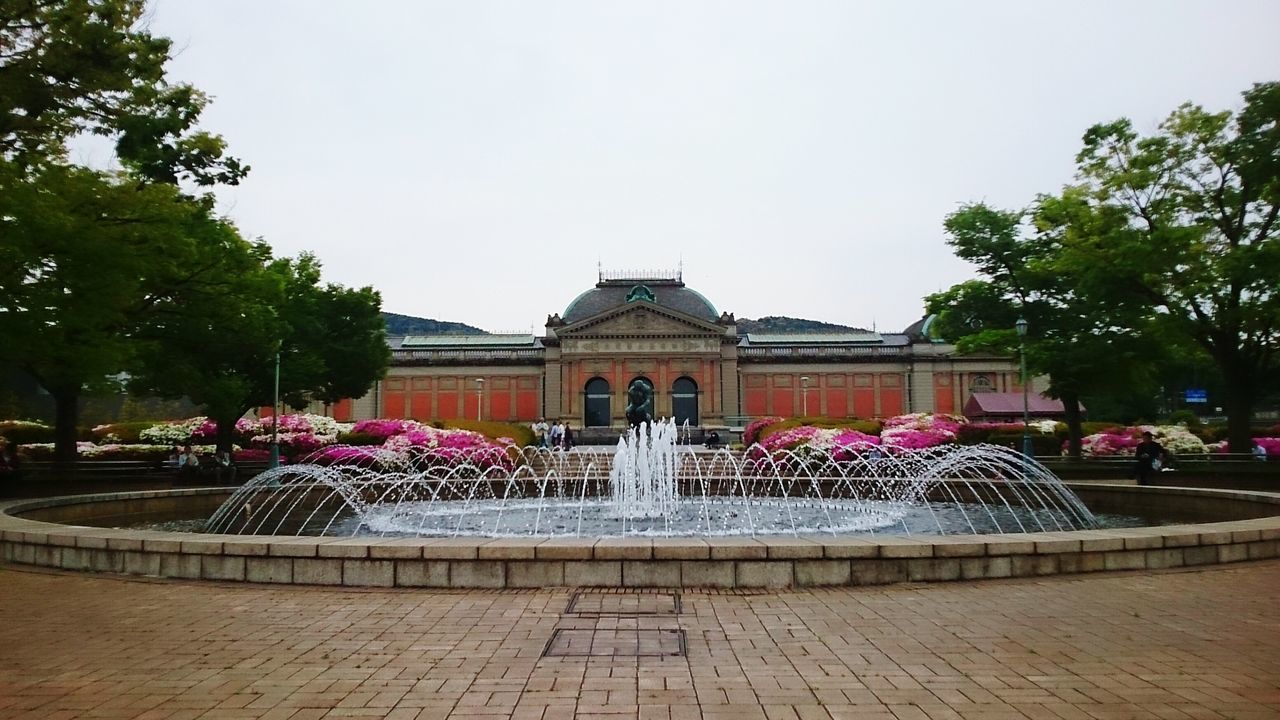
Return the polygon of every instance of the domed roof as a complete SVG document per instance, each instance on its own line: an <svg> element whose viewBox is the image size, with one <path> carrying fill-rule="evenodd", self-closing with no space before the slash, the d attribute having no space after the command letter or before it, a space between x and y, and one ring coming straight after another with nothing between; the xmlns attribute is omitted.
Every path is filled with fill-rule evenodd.
<svg viewBox="0 0 1280 720"><path fill-rule="evenodd" d="M640 276L609 278L603 276L596 286L582 293L569 304L562 315L564 323L573 323L630 302L649 302L705 321L716 322L720 315L712 304L698 292L687 287L679 278L645 277Z"/></svg>

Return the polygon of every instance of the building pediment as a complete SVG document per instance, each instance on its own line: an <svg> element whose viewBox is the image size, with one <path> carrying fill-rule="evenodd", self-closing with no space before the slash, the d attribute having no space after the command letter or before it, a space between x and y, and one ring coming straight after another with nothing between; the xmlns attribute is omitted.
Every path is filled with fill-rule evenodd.
<svg viewBox="0 0 1280 720"><path fill-rule="evenodd" d="M724 337L725 327L647 302L637 301L620 308L615 308L557 329L555 334L561 338L589 338L692 337Z"/></svg>

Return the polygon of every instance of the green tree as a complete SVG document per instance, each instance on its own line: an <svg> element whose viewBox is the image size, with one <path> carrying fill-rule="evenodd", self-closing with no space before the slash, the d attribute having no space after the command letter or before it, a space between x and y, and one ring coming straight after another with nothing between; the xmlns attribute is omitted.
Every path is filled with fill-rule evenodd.
<svg viewBox="0 0 1280 720"><path fill-rule="evenodd" d="M185 179L203 185L237 182L249 169L226 154L223 138L195 128L209 98L189 85L167 83L164 66L170 58L171 40L149 34L144 24L146 0L0 0L0 155L26 169L65 159L66 141L86 132L115 140L118 158L139 178L172 183Z"/></svg>
<svg viewBox="0 0 1280 720"><path fill-rule="evenodd" d="M284 404L302 408L311 398L331 402L342 397L359 397L384 374L390 360L378 293L370 288L351 290L333 284L321 285L320 264L311 256L272 260L265 245L240 241L233 228L223 224L228 243L218 253L224 264L215 272L223 281L189 285L169 300L166 322L154 324L147 330L145 350L131 388L168 397L188 396L218 423L218 448L230 448L235 422L250 409L273 404L276 356L280 354L280 393Z"/></svg>
<svg viewBox="0 0 1280 720"><path fill-rule="evenodd" d="M1259 84L1244 93L1244 107L1237 113L1211 113L1191 103L1177 108L1152 135L1140 136L1127 119L1092 126L1084 135L1084 146L1077 158L1080 182L1064 190L1053 211L1044 215L1047 226L1062 237L1061 266L1071 271L1081 292L1093 298L1103 320L1144 308L1154 336L1171 345L1197 346L1214 361L1221 376L1231 447L1238 452L1250 448L1249 425L1256 397L1274 387L1280 343L1280 96L1280 82Z"/></svg>
<svg viewBox="0 0 1280 720"><path fill-rule="evenodd" d="M192 86L168 83L164 77L171 41L151 35L144 26L145 0L0 0L0 231L0 288L6 344L0 355L32 373L54 398L57 409L57 459L75 460L75 426L80 394L127 368L137 330L159 303L202 271L191 244L209 222L212 199L184 196L176 185L183 181L203 185L238 182L249 169L225 153L225 141L196 127L208 99ZM113 140L124 174L94 172L67 164L67 142L88 133Z"/></svg>
<svg viewBox="0 0 1280 720"><path fill-rule="evenodd" d="M100 385L129 366L133 335L174 289L192 281L197 269L193 262L200 240L192 231L206 221L207 209L168 185L139 185L120 176L52 163L28 175L11 162L0 161L0 338L0 359L28 371L53 397L56 408L57 458L74 461L78 404L83 391Z"/></svg>
<svg viewBox="0 0 1280 720"><path fill-rule="evenodd" d="M939 314L936 327L940 335L956 343L960 352L990 351L1002 353L1016 353L1020 345L1014 324L1021 318L1028 322L1028 335L1024 340L1029 372L1050 379L1046 394L1063 401L1069 433L1070 454L1079 456L1081 432L1080 399L1089 389L1142 381L1133 373L1146 366L1132 361L1142 350L1142 344L1130 334L1100 321L1100 314L1067 283L1062 282L1059 239L1056 233L1037 231L1025 225L1026 213L997 210L980 203L967 205L947 216L944 225L957 256L974 264L983 278L962 283L925 299L930 312Z"/></svg>

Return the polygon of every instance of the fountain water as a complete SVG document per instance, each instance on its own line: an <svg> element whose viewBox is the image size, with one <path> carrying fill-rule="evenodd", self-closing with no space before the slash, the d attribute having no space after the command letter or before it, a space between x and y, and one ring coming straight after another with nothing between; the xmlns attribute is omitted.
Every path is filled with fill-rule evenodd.
<svg viewBox="0 0 1280 720"><path fill-rule="evenodd" d="M771 455L760 452L701 451L677 443L677 425L664 421L640 426L622 435L613 454L584 450L572 452L527 448L511 456L476 458L423 450L412 454L365 448L350 448L339 462L293 464L263 473L236 491L207 522L208 532L244 534L509 537L516 536L698 536L880 533L925 534L1025 532L1093 528L1098 522L1080 500L1043 466L1011 450L988 445L903 450L870 445L843 449L837 457L803 448ZM331 450L315 459L335 457Z"/></svg>

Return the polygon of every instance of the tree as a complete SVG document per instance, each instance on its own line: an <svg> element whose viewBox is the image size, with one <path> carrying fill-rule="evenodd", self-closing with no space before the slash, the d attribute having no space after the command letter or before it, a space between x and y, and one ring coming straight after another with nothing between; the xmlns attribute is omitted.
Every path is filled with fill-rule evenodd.
<svg viewBox="0 0 1280 720"><path fill-rule="evenodd" d="M74 461L79 397L84 389L99 386L127 368L133 350L131 337L173 289L191 281L198 240L191 230L204 222L208 210L167 185L139 185L117 175L58 164L45 165L33 175L24 175L12 162L0 161L0 318L0 359L27 370L54 398L56 409L56 458Z"/></svg>
<svg viewBox="0 0 1280 720"><path fill-rule="evenodd" d="M0 155L26 169L64 160L67 140L86 132L115 139L118 158L139 178L175 184L182 178L204 185L219 183L235 184L249 170L236 159L226 156L224 139L195 128L209 98L187 84L169 85L165 79L165 65L170 58L171 40L150 35L143 24L146 0L0 0Z"/></svg>
<svg viewBox="0 0 1280 720"><path fill-rule="evenodd" d="M145 0L0 0L0 210L0 294L0 323L7 345L0 355L29 370L54 397L57 409L57 459L75 460L75 428L80 394L126 368L136 331L160 301L191 280L187 272L201 269L190 243L208 223L213 200L182 195L177 185L184 180L200 185L238 182L249 169L226 154L223 139L196 128L207 98L193 87L165 82L171 41L153 36L144 27ZM66 163L67 141L85 133L112 139L125 173L97 173Z"/></svg>
<svg viewBox="0 0 1280 720"><path fill-rule="evenodd" d="M980 203L967 205L947 216L944 225L957 256L974 263L984 279L965 282L926 298L929 311L939 315L936 326L940 335L956 343L961 352L984 350L1006 353L1016 352L1020 345L1014 324L1020 317L1028 322L1028 336L1024 339L1029 371L1049 377L1048 395L1062 400L1069 432L1070 454L1079 456L1081 432L1080 399L1088 388L1141 381L1125 371L1138 371L1143 365L1132 361L1143 345L1130 335L1098 321L1099 312L1062 280L1057 236L1026 227L1026 212L996 210Z"/></svg>
<svg viewBox="0 0 1280 720"><path fill-rule="evenodd" d="M1280 82L1259 84L1244 93L1244 107L1237 113L1210 113L1191 103L1177 108L1151 136L1140 136L1127 119L1092 126L1084 135L1084 147L1077 157L1079 183L1064 190L1056 211L1045 216L1049 226L1062 237L1062 267L1071 269L1080 288L1098 301L1096 307L1111 316L1143 308L1156 336L1171 344L1197 345L1213 360L1221 375L1231 448L1238 452L1250 449L1249 425L1256 397L1275 384L1280 326Z"/></svg>
<svg viewBox="0 0 1280 720"><path fill-rule="evenodd" d="M390 360L378 293L370 288L351 290L333 284L321 285L320 265L313 256L272 260L266 246L241 240L230 225L221 225L227 242L218 253L224 264L218 268L219 283L192 284L169 300L167 322L149 327L140 369L130 384L133 389L169 397L190 396L218 425L218 449L230 449L235 422L250 409L274 403L275 355L280 355L280 395L286 405L303 406L312 398L328 402L362 395L384 374Z"/></svg>

